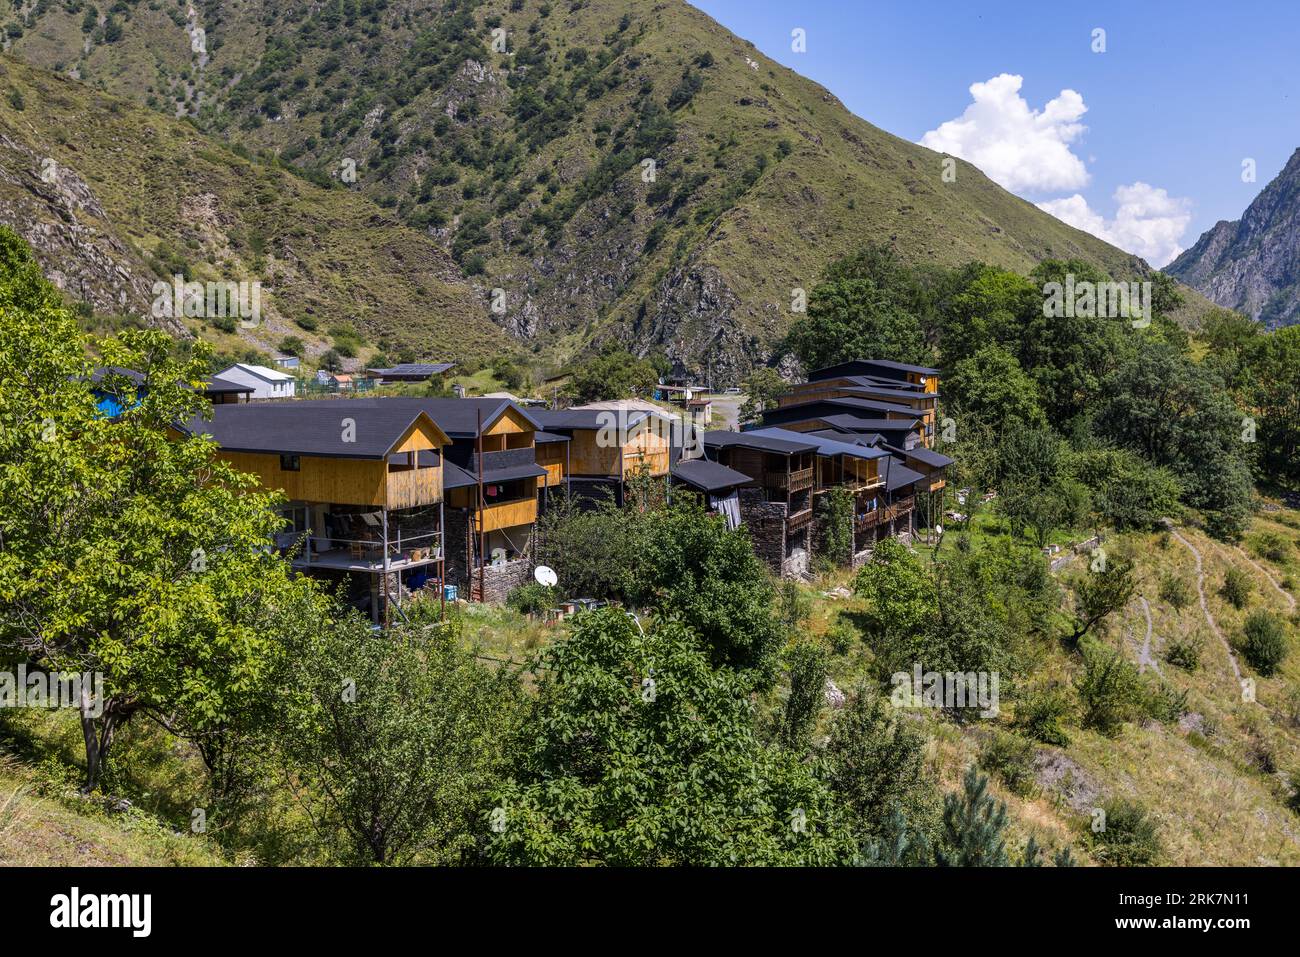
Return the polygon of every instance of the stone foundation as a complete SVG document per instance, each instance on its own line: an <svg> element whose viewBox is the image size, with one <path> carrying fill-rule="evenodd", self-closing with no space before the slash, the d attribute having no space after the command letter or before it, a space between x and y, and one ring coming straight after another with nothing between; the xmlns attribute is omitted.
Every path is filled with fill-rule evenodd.
<svg viewBox="0 0 1300 957"><path fill-rule="evenodd" d="M787 505L765 501L761 489L741 489L739 493L742 521L749 532L756 554L782 578L798 578L809 572L811 557L811 524L790 533L787 526Z"/></svg>

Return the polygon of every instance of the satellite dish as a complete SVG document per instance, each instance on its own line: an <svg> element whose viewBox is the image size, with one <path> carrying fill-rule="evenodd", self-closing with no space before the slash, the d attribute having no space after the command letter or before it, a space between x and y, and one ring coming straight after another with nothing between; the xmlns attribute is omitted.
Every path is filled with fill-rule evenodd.
<svg viewBox="0 0 1300 957"><path fill-rule="evenodd" d="M942 536L943 534L943 529L942 525L935 525L935 531L937 535Z"/></svg>
<svg viewBox="0 0 1300 957"><path fill-rule="evenodd" d="M554 587L558 581L558 577L555 571L551 568L547 566L538 566L534 571L534 578L540 584L547 587Z"/></svg>

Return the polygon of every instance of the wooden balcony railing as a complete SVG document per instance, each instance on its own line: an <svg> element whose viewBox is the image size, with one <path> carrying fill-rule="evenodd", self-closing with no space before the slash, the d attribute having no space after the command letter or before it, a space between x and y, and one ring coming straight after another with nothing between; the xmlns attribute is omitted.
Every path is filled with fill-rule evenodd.
<svg viewBox="0 0 1300 957"><path fill-rule="evenodd" d="M537 518L537 509L538 505L536 496L532 494L529 498L490 504L483 509L483 531L492 531L515 526L534 523Z"/></svg>

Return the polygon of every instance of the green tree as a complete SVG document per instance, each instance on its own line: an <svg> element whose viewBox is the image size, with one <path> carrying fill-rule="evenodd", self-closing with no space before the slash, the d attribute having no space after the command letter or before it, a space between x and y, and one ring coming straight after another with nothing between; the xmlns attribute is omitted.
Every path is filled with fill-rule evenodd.
<svg viewBox="0 0 1300 957"><path fill-rule="evenodd" d="M936 863L942 866L974 867L1007 866L1009 862L1006 847L1007 812L1005 804L988 793L988 777L979 774L973 763L966 771L961 792L949 794L944 801L942 840L936 848Z"/></svg>
<svg viewBox="0 0 1300 957"><path fill-rule="evenodd" d="M654 365L650 361L637 358L624 349L611 344L598 355L576 368L566 389L568 395L580 402L591 402L633 397L648 397L653 390L658 378Z"/></svg>
<svg viewBox="0 0 1300 957"><path fill-rule="evenodd" d="M783 746L798 753L806 751L824 703L828 670L828 655L825 648L818 641L805 639L797 642L787 649L784 656L788 667L790 688L783 712L778 737Z"/></svg>
<svg viewBox="0 0 1300 957"><path fill-rule="evenodd" d="M739 416L742 426L760 423L762 412L777 406L777 399L789 386L775 369L768 367L758 367L744 381L742 385L746 397L739 410Z"/></svg>
<svg viewBox="0 0 1300 957"><path fill-rule="evenodd" d="M509 672L489 670L460 648L455 619L429 629L401 628L377 635L360 616L350 616L306 636L292 648L293 694L284 725L273 735L295 795L326 846L337 846L341 860L365 864L452 863L472 852L482 794L497 784L503 760L503 745L517 710L518 684Z"/></svg>
<svg viewBox="0 0 1300 957"><path fill-rule="evenodd" d="M986 424L998 433L1023 425L1042 426L1047 422L1038 395L1038 384L1023 371L1014 357L997 346L986 346L969 358L957 362L943 381L949 409L957 416L960 428L967 418Z"/></svg>
<svg viewBox="0 0 1300 957"><path fill-rule="evenodd" d="M177 442L173 425L191 420L208 406L197 387L207 374L205 349L199 347L182 363L170 359L173 342L159 331L131 331L100 345L104 363L136 370L145 378L141 392L115 420L99 414L87 377L90 369L74 318L43 278L21 239L0 229L0 452L0 646L20 650L50 670L103 674L103 701L81 710L89 790L97 786L119 729L138 713L198 731L220 725L274 673L279 647L267 625L277 606L299 600L309 583L291 576L287 564L266 546L281 523L271 511L276 497L258 491L258 482L216 460L212 442L197 438ZM134 385L121 376L112 386L126 394Z"/></svg>
<svg viewBox="0 0 1300 957"><path fill-rule="evenodd" d="M580 616L569 635L543 652L535 668L539 690L516 747L517 761L509 781L495 792L482 821L489 859L497 863L535 865L823 865L845 860L849 848L833 797L808 766L784 749L765 746L754 736L749 678L729 669L713 669L695 637L679 624L665 623L644 631L623 611L612 609Z"/></svg>
<svg viewBox="0 0 1300 957"><path fill-rule="evenodd" d="M1075 622L1070 641L1076 645L1100 622L1128 606L1136 594L1138 585L1134 563L1129 559L1113 558L1081 575L1075 582Z"/></svg>

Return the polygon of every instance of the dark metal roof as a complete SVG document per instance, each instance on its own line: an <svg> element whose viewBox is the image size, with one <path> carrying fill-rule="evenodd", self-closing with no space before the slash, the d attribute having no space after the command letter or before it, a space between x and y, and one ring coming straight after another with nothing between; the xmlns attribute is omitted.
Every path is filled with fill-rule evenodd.
<svg viewBox="0 0 1300 957"><path fill-rule="evenodd" d="M891 386L879 385L873 382L865 382L861 384L839 387L846 392L859 393L870 396L879 396L912 399L937 398L940 393L929 391L919 391L915 389L899 388L903 383L895 383Z"/></svg>
<svg viewBox="0 0 1300 957"><path fill-rule="evenodd" d="M900 488L911 485L927 477L909 468L901 461L895 458L891 463L887 473L886 482L887 491L894 491Z"/></svg>
<svg viewBox="0 0 1300 957"><path fill-rule="evenodd" d="M798 439L785 439L772 435L751 431L742 432L712 431L704 434L703 440L706 447L739 447L787 455L816 451L817 445L794 432Z"/></svg>
<svg viewBox="0 0 1300 957"><path fill-rule="evenodd" d="M888 456L886 451L872 447L863 446L847 441L822 437L812 433L800 433L778 428L766 428L758 430L759 434L793 442L795 437L814 442L818 454L825 457L840 455L847 455L857 458L871 460Z"/></svg>
<svg viewBox="0 0 1300 957"><path fill-rule="evenodd" d="M752 483L752 479L747 475L706 459L698 458L680 461L672 468L672 476L678 480L706 492L721 491Z"/></svg>
<svg viewBox="0 0 1300 957"><path fill-rule="evenodd" d="M816 418L836 427L861 432L901 432L914 431L923 421L920 417L913 419L873 419L856 416L846 413L828 416L820 416Z"/></svg>
<svg viewBox="0 0 1300 957"><path fill-rule="evenodd" d="M335 402L288 402L273 404L213 405L210 420L196 416L184 428L192 434L210 434L223 450L368 459L383 459L420 416L422 410L397 403L339 401Z"/></svg>
<svg viewBox="0 0 1300 957"><path fill-rule="evenodd" d="M939 370L934 368L885 360L868 359L866 360L858 360L867 365L906 372L928 375L938 375Z"/></svg>
<svg viewBox="0 0 1300 957"><path fill-rule="evenodd" d="M570 436L544 431L537 431L534 436L535 444L543 444L559 442L568 442L572 441ZM533 417L536 418L535 412Z"/></svg>
<svg viewBox="0 0 1300 957"><path fill-rule="evenodd" d="M904 456L909 457L933 467L945 467L953 464L955 460L949 457L933 451L922 446L917 446L912 449L903 450L890 447L891 451Z"/></svg>
<svg viewBox="0 0 1300 957"><path fill-rule="evenodd" d="M296 400L291 403L294 407L323 409L327 416L333 416L342 408L362 410L371 408L400 409L408 411L412 417L423 410L451 438L472 438L477 436L478 416L481 411L483 427L488 427L508 409L513 409L536 428L541 428L531 414L507 399L463 398L380 397L366 398Z"/></svg>
<svg viewBox="0 0 1300 957"><path fill-rule="evenodd" d="M477 485L477 477L450 461L445 461L444 466L443 483L446 490Z"/></svg>
<svg viewBox="0 0 1300 957"><path fill-rule="evenodd" d="M111 377L124 377L134 383L137 387L143 384L145 380L144 375L136 371L122 367L95 367L88 380L96 385Z"/></svg>
<svg viewBox="0 0 1300 957"><path fill-rule="evenodd" d="M795 420L801 414L812 416L816 414L807 411L810 407L824 405L846 410L862 410L876 412L890 412L914 416L918 415L918 410L906 405L856 397L846 396L834 398L819 398L766 410L764 414L765 420L768 416L779 417L794 413L790 420Z"/></svg>
<svg viewBox="0 0 1300 957"><path fill-rule="evenodd" d="M205 383L206 391L210 393L253 393L254 387L231 381L215 375L209 378Z"/></svg>
<svg viewBox="0 0 1300 957"><path fill-rule="evenodd" d="M485 470L482 476L482 481L486 483L500 483L530 477L544 477L547 473L545 469L534 464L522 464L498 469Z"/></svg>

